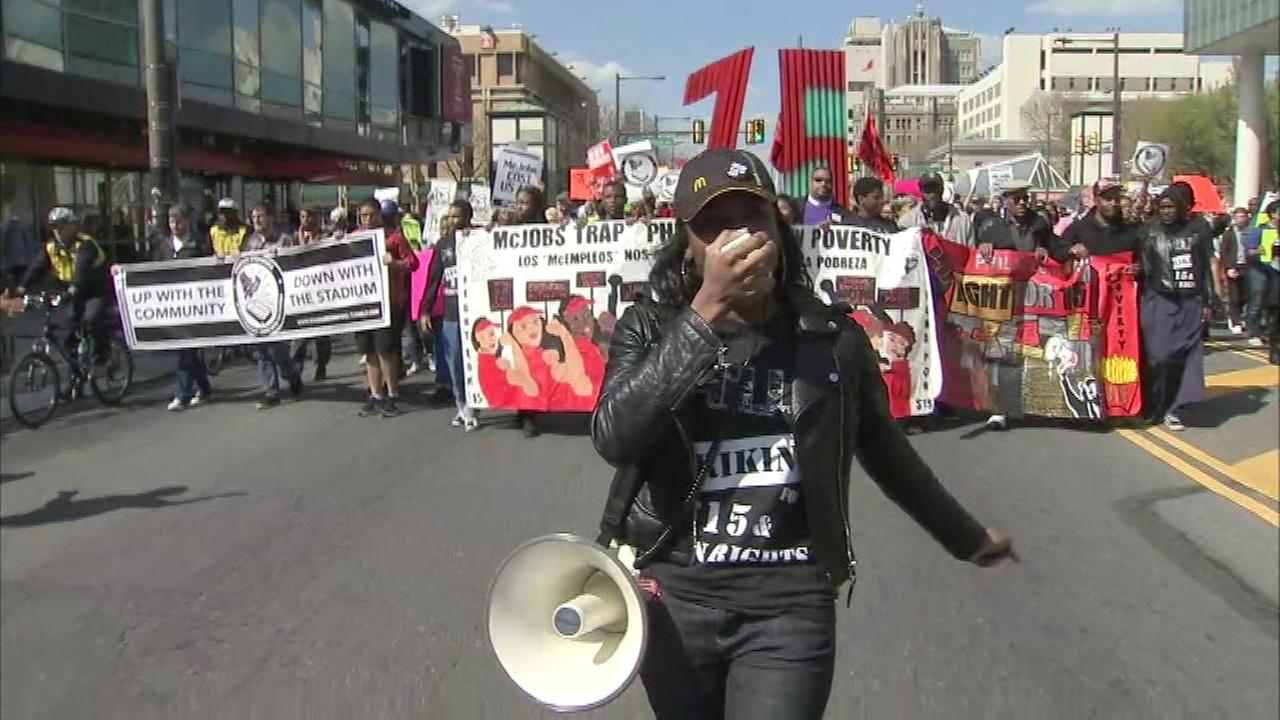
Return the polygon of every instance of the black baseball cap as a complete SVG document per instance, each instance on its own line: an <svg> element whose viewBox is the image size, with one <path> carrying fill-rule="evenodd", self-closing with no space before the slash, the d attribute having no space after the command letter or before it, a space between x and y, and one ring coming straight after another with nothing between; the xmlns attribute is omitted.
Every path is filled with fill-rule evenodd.
<svg viewBox="0 0 1280 720"><path fill-rule="evenodd" d="M754 154L735 149L717 148L704 151L688 161L681 170L674 196L673 208L677 217L686 222L690 220L712 199L728 192L737 191L747 192L758 196L772 203L776 201L776 192L770 176L763 162Z"/></svg>
<svg viewBox="0 0 1280 720"><path fill-rule="evenodd" d="M933 188L942 191L945 187L945 183L943 178L938 172L927 172L918 177L919 188L922 190L929 188Z"/></svg>

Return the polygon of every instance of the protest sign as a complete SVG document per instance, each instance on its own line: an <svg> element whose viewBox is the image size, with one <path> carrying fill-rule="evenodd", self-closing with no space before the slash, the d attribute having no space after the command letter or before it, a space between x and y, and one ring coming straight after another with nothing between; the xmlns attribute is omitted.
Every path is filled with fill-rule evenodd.
<svg viewBox="0 0 1280 720"><path fill-rule="evenodd" d="M540 184L543 166L542 158L530 152L506 146L497 153L494 163L495 170L492 197L493 202L500 206L513 205L518 192L522 187Z"/></svg>
<svg viewBox="0 0 1280 720"><path fill-rule="evenodd" d="M808 270L820 297L830 303L841 302L851 306L853 319L863 326L880 359L880 368L889 393L891 411L896 418L931 413L941 389L942 368L937 341L932 292L918 228L890 235L851 226L801 226L794 229L800 241Z"/></svg>
<svg viewBox="0 0 1280 720"><path fill-rule="evenodd" d="M576 201L586 201L594 198L593 177L589 168L570 168L570 186L569 195L571 200Z"/></svg>
<svg viewBox="0 0 1280 720"><path fill-rule="evenodd" d="M476 225L488 225L492 218L492 201L491 188L486 185L473 184L469 192L469 201L472 207L472 222Z"/></svg>
<svg viewBox="0 0 1280 720"><path fill-rule="evenodd" d="M1007 186L1013 181L1013 169L1010 164L1006 163L991 166L988 171L989 194L991 198L996 198L1002 194Z"/></svg>
<svg viewBox="0 0 1280 720"><path fill-rule="evenodd" d="M212 258L115 265L113 269L118 303L128 346L135 350L157 350L246 344L324 336L385 327L390 323L387 270L381 261L384 245L383 230L352 232L340 239L272 252L244 253L233 262Z"/></svg>
<svg viewBox="0 0 1280 720"><path fill-rule="evenodd" d="M1132 174L1148 180L1156 179L1162 176L1167 162L1169 149L1168 145L1143 141L1138 141L1130 164Z"/></svg>
<svg viewBox="0 0 1280 720"><path fill-rule="evenodd" d="M432 179L422 229L424 245L433 245L439 240L441 233L441 223L447 213L449 205L454 201L457 193L457 182L450 180Z"/></svg>
<svg viewBox="0 0 1280 720"><path fill-rule="evenodd" d="M467 399L472 407L553 411L591 411L602 382L608 347L616 320L638 295L647 295L652 252L674 233L674 221L662 220L648 223L602 222L584 226L526 225L471 231L459 241L458 283Z"/></svg>
<svg viewBox="0 0 1280 720"><path fill-rule="evenodd" d="M1130 260L1120 256L1096 258L1089 263L1038 263L1033 254L996 250L988 263L977 251L929 234L924 242L938 290L938 311L946 316L940 329L944 384L941 400L949 405L1018 417L1022 415L1089 420L1136 414L1140 410L1136 286L1132 276L1120 271ZM1105 294L1100 299L1098 277L1106 278Z"/></svg>
<svg viewBox="0 0 1280 720"><path fill-rule="evenodd" d="M612 180L616 169L615 161L611 144L606 140L588 148L587 155L588 167L592 175Z"/></svg>

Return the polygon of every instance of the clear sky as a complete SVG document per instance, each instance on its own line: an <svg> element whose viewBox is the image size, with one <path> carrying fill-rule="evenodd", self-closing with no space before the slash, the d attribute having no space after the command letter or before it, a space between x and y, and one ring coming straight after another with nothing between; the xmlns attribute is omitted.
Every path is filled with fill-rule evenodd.
<svg viewBox="0 0 1280 720"><path fill-rule="evenodd" d="M554 52L601 92L602 102L613 103L614 73L667 76L664 82L623 82L621 106L639 106L661 117L711 117L712 98L686 108L682 106L683 84L689 73L707 63L748 46L756 48L744 117L763 116L770 122L766 138L772 139L772 123L779 109L778 49L795 46L802 38L804 47L839 48L854 15L877 15L889 21L914 14L917 3L906 0L883 0L868 3L819 0L768 2L761 0L644 0L640 3L572 0L400 0L435 23L443 12L459 13L462 24L488 24L500 29L518 24L549 52ZM940 17L946 26L981 33L988 66L999 61L1001 35L1011 27L1016 32L1046 32L1055 29L1091 32L1118 25L1122 30L1182 32L1182 0L936 0L924 3L925 14ZM662 129L679 129L688 123L666 120Z"/></svg>

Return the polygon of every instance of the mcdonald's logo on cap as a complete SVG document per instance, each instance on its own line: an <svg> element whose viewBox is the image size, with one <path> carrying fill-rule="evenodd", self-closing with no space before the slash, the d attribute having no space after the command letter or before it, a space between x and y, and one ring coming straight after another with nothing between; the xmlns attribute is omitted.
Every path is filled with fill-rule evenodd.
<svg viewBox="0 0 1280 720"><path fill-rule="evenodd" d="M693 192L699 192L707 186L707 179L704 177L699 177L694 180L693 186Z"/></svg>

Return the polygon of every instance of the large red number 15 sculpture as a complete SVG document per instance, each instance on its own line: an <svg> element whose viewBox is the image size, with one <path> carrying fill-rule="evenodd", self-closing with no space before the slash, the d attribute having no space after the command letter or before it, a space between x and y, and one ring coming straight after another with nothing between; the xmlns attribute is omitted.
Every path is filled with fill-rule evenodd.
<svg viewBox="0 0 1280 720"><path fill-rule="evenodd" d="M738 128L742 115L754 49L750 47L704 66L689 76L686 83L684 105L695 103L714 93L716 100L707 148L735 148L737 143Z"/></svg>
<svg viewBox="0 0 1280 720"><path fill-rule="evenodd" d="M847 204L848 194L845 129L846 118L844 54L840 51L785 49L779 52L782 105L770 160L780 173L779 191L802 197L808 191L809 177L816 167L825 166L832 170L835 196L840 203ZM736 148L754 48L747 48L703 67L688 76L683 104L689 105L715 93L716 99L707 148Z"/></svg>

